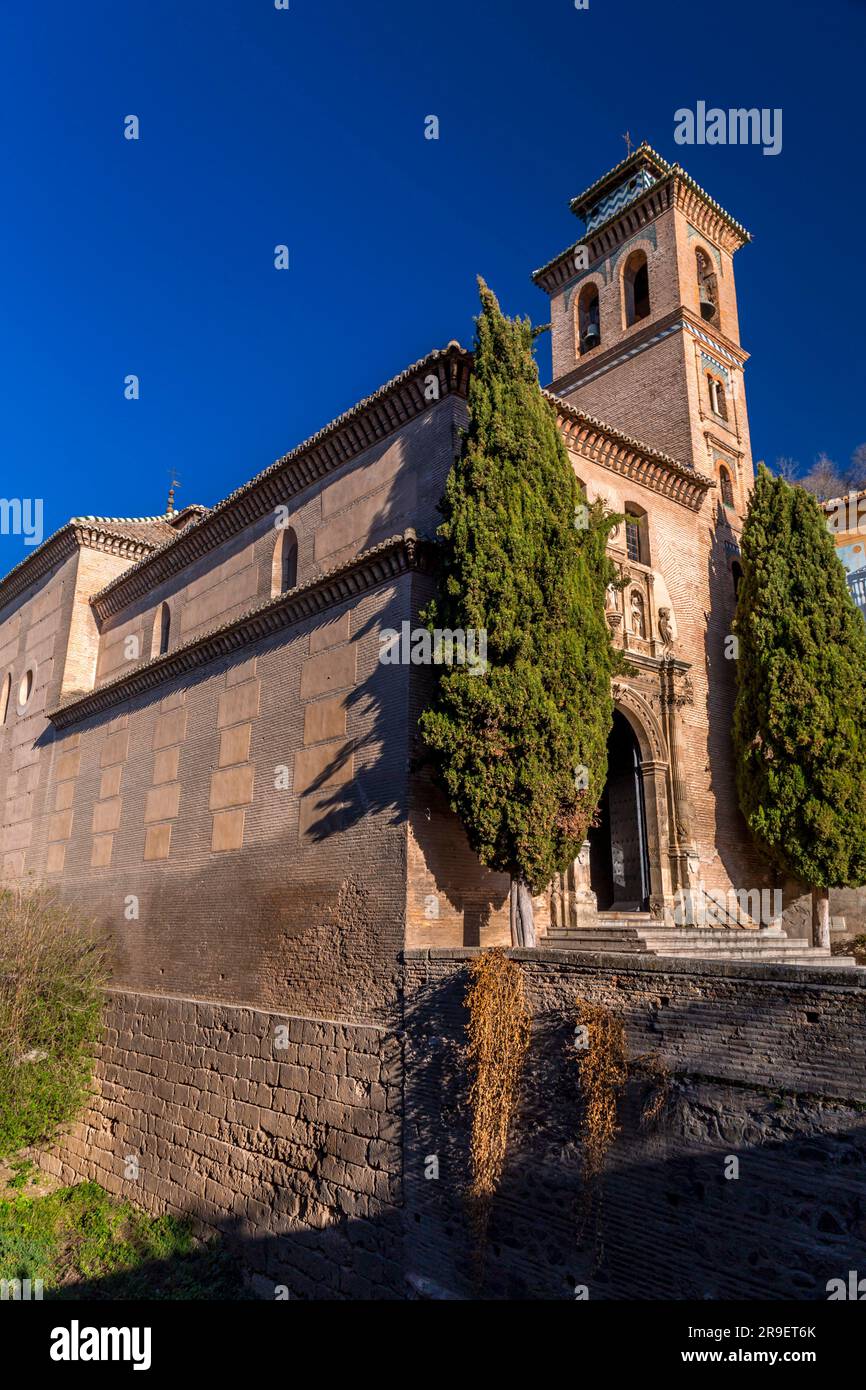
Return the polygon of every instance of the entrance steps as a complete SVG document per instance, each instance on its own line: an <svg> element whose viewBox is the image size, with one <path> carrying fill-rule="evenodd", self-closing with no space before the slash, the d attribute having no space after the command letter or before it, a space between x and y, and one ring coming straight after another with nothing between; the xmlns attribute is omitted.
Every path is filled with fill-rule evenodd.
<svg viewBox="0 0 866 1390"><path fill-rule="evenodd" d="M552 947L577 951L640 954L669 957L830 966L843 969L854 967L853 957L831 956L829 949L815 947L802 940L788 938L781 929L668 927L660 924L647 913L609 913L599 912L596 927L570 927L550 930L546 941Z"/></svg>

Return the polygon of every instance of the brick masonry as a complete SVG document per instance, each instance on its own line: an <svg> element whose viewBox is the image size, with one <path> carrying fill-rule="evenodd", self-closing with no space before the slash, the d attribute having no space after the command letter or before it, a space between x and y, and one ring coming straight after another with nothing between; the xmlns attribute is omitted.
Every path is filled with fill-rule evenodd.
<svg viewBox="0 0 866 1390"><path fill-rule="evenodd" d="M491 1298L573 1299L582 1286L590 1299L823 1299L827 1281L864 1266L866 1239L866 1058L863 1047L866 969L840 975L829 969L598 956L511 951L524 973L534 1030L502 1187L494 1205L484 1291ZM272 1299L279 1285L295 1298L473 1297L472 1249L463 1195L468 1176L468 1098L463 1001L473 950L410 950L403 961L403 1023L396 1027L304 1018L247 1006L109 990L96 1098L83 1120L38 1162L63 1181L94 1180L152 1212L186 1213L240 1250L258 1296ZM598 1223L585 1219L573 1046L576 998L603 1005L626 1024L630 1059L642 1059L619 1104L620 1129L608 1158ZM659 1092L646 1059L661 1061L670 1086L660 1118L647 1128L641 1114ZM737 1180L723 1176L732 1157L741 1165Z"/></svg>
<svg viewBox="0 0 866 1390"><path fill-rule="evenodd" d="M51 1153L37 1155L42 1167L65 1182L96 1180L110 1192L156 1214L167 1211L192 1216L203 1230L223 1236L241 1254L258 1295L274 1299L277 1285L299 1298L386 1298L403 1295L399 1101L402 1085L399 1042L380 1027L323 1021L225 1004L112 990L107 999L104 1035L98 1063L99 1093L87 1115Z"/></svg>
<svg viewBox="0 0 866 1390"><path fill-rule="evenodd" d="M502 1187L494 1205L485 1290L492 1297L574 1299L581 1285L590 1299L824 1299L827 1281L866 1266L866 1056L863 1045L866 970L853 971L842 984L830 969L748 967L731 963L681 962L610 956L571 958L554 951L518 952L533 1019L532 1041ZM462 1046L468 951L431 950L406 953L405 1130L406 1269L415 1286L470 1297L471 1251L461 1193L468 1169L468 1105ZM644 1129L641 1112L660 1084L643 1067L628 1084L618 1109L621 1129L609 1154L598 1224L584 1217L574 1060L575 999L601 1004L625 1022L630 1056L658 1058L669 1072L670 1090L658 1122ZM439 1180L424 1177L431 1155L439 1160ZM739 1159L739 1178L724 1178L728 1158Z"/></svg>

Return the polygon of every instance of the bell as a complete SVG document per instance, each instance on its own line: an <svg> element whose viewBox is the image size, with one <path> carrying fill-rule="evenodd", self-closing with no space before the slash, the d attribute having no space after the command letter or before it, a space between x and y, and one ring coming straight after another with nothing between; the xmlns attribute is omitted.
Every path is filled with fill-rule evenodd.
<svg viewBox="0 0 866 1390"><path fill-rule="evenodd" d="M716 306L708 286L701 285L699 294L700 308L702 316L705 320L712 319L716 311Z"/></svg>

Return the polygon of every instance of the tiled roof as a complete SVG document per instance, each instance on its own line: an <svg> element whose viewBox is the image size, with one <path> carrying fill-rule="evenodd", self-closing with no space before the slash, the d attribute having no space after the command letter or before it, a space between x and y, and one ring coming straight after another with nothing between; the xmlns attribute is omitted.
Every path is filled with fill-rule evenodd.
<svg viewBox="0 0 866 1390"><path fill-rule="evenodd" d="M866 489L860 489L852 488L849 493L839 497L831 498L820 501L820 506L826 510L831 508L835 510L842 506L848 505L849 501L852 496L857 498L858 500L866 495Z"/></svg>
<svg viewBox="0 0 866 1390"><path fill-rule="evenodd" d="M402 390L417 393L411 380L425 369L434 369L446 380L449 359L466 371L472 356L453 339L444 349L434 350L377 389L210 509L193 503L170 515L125 518L83 517L73 518L28 555L0 582L0 609L74 549L76 545L89 545L127 555L133 563L96 598L137 572L150 560L185 544L193 533L193 544L212 522L218 528L228 510L243 504L250 493L285 468L342 433L365 448L407 419L405 402L397 401ZM368 412L381 414L366 441L363 418ZM422 387L418 402L424 404ZM201 548L208 547L203 534Z"/></svg>
<svg viewBox="0 0 866 1390"><path fill-rule="evenodd" d="M623 200L612 200L610 215L603 216L603 220L588 226L585 235L533 272L532 279L537 283L550 271L567 258L572 258L577 249L596 238L621 216L628 208L676 181L685 187L730 228L743 243L753 239L745 227L735 219L677 163L671 164L645 143L570 202L571 211L585 220L592 207L597 205L606 188L614 189L632 170L646 169L654 176L653 181L636 188L633 195Z"/></svg>
<svg viewBox="0 0 866 1390"><path fill-rule="evenodd" d="M71 518L70 524L81 527L94 526L112 531L114 534L123 535L133 540L156 546L177 534L176 528L170 524L168 517L164 516L120 518L93 516L83 516Z"/></svg>
<svg viewBox="0 0 866 1390"><path fill-rule="evenodd" d="M235 513L243 525L274 507L275 499L270 494L275 480L292 469L298 474L298 490L326 469L338 467L392 432L430 404L422 382L434 368L443 394L453 389L465 389L472 355L454 339L443 349L437 349L415 362L252 478L193 521L178 535L174 534L92 596L95 603L120 590L142 588L143 572L169 570L174 572L227 537L233 527L228 514ZM313 471L316 455L323 455L319 471ZM257 506L255 493L262 494ZM286 501L283 494L275 501Z"/></svg>
<svg viewBox="0 0 866 1390"><path fill-rule="evenodd" d="M273 480L289 468L297 473L297 490L330 469L338 467L404 423L428 403L420 385L422 373L434 368L445 389L466 392L473 356L454 339L443 349L438 349L414 363L209 509L193 503L171 515L117 518L86 516L73 518L0 581L0 609L81 544L128 557L132 563L91 599L101 619L124 605L132 593L145 592L154 578L151 567L179 569L218 543L236 523L245 524L259 512L251 496L258 488L268 494ZM603 438L616 445L622 460L628 455L652 465L652 476L659 477L659 466L673 476L688 476L687 466L581 411L548 391L547 398L588 436ZM691 469L692 482L698 487L712 485Z"/></svg>
<svg viewBox="0 0 866 1390"><path fill-rule="evenodd" d="M28 554L0 580L0 610L39 578L79 547L93 548L127 557L135 563L170 538L174 538L206 509L197 504L190 504L177 512L160 516L132 517L77 516L72 518Z"/></svg>
<svg viewBox="0 0 866 1390"><path fill-rule="evenodd" d="M644 165L660 177L669 173L672 166L645 142L618 164L591 184L585 191L570 201L570 208L579 216L590 202L596 201L608 185L619 181L628 172Z"/></svg>

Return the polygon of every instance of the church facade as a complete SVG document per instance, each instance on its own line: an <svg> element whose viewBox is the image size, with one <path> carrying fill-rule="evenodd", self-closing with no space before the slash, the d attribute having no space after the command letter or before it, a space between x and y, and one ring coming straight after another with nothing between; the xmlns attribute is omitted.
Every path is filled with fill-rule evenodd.
<svg viewBox="0 0 866 1390"><path fill-rule="evenodd" d="M465 421L471 356L454 342L424 358L211 509L193 507L152 518L75 518L0 583L0 758L3 881L55 883L113 930L121 980L129 987L301 1007L312 995L325 1007L387 1014L399 994L398 956L403 946L464 946L508 941L507 881L480 868L431 778L415 726L429 690L429 670L381 660L380 632L415 622L434 580L436 509ZM608 594L608 622L634 673L617 681L608 784L597 825L577 863L537 902L540 930L569 945L570 931L625 920L669 928L691 922L687 903L717 901L718 924L769 925L750 905L773 888L735 806L729 736L734 677L729 638L739 572L739 537L752 475L733 259L749 234L683 171L643 146L571 203L585 235L533 275L550 300L554 379L546 392L585 492L626 517L610 539L622 585ZM807 936L796 885L783 892L788 931Z"/></svg>
<svg viewBox="0 0 866 1390"><path fill-rule="evenodd" d="M411 974L422 952L508 943L508 880L481 867L434 781L416 727L431 690L432 668L382 658L382 633L413 625L435 589L437 507L466 422L471 355L453 341L415 364L211 508L193 507L145 518L75 517L0 581L0 868L5 887L51 884L112 935L115 957L96 1102L50 1165L67 1180L90 1176L122 1194L128 1154L140 1156L139 1203L153 1210L193 1210L217 1230L305 1232L297 1287L315 1293L315 1275L401 1294L402 1030ZM753 476L733 261L749 234L684 172L644 145L573 202L585 233L533 276L550 300L554 377L546 392L580 483L624 518L609 543L622 584L608 591L607 622L631 669L616 679L608 781L596 825L575 864L536 901L540 947L677 954L816 961L803 887L771 880L737 810L729 737L735 671L729 640L739 573L739 538ZM344 1220L365 1220L363 1235L346 1233ZM328 1228L327 1252L311 1233ZM295 1243L280 1258L301 1259Z"/></svg>

